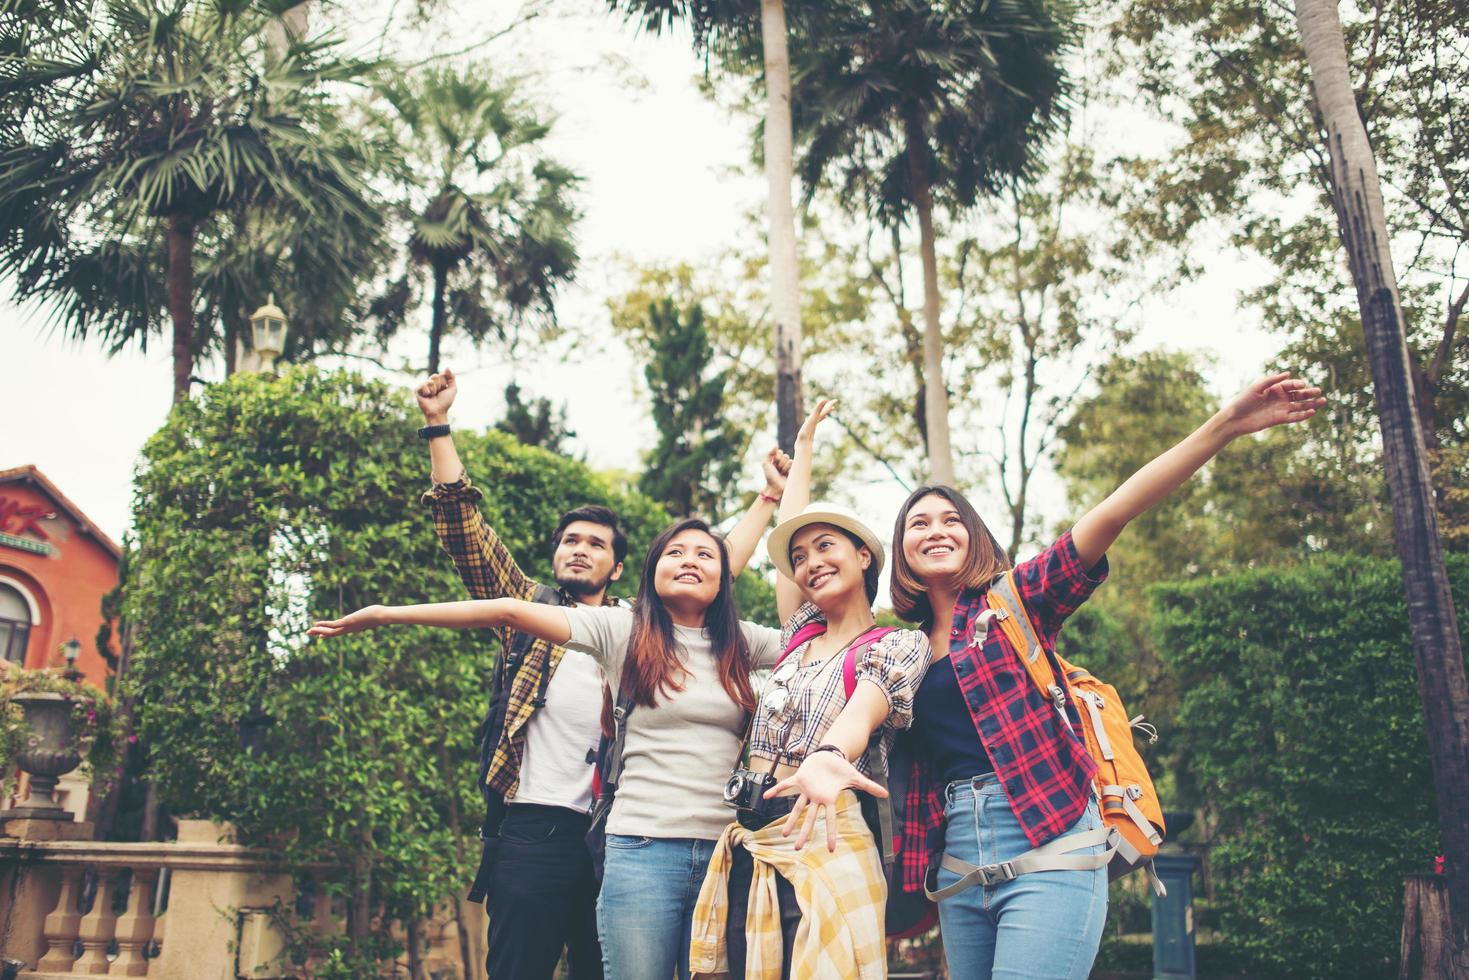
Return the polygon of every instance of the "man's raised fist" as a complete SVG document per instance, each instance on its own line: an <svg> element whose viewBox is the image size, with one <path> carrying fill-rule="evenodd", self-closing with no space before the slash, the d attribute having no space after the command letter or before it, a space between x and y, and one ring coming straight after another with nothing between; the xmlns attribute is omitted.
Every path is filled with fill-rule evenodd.
<svg viewBox="0 0 1469 980"><path fill-rule="evenodd" d="M442 373L434 374L422 385L416 389L416 395L419 406L429 424L439 424L447 421L447 415L457 393L457 387L453 371L446 368Z"/></svg>

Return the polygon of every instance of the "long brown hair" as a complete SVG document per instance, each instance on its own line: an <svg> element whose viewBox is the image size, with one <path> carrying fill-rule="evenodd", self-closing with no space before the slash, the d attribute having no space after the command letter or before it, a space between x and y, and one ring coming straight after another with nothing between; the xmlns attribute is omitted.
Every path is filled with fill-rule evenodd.
<svg viewBox="0 0 1469 980"><path fill-rule="evenodd" d="M721 685L730 698L744 710L752 710L755 703L750 678L750 656L738 615L727 548L722 537L700 518L686 518L673 524L658 536L647 551L634 612L634 620L620 683L636 705L654 706L659 697L683 690L686 672L668 609L656 591L654 581L657 564L673 537L685 531L696 530L708 534L716 543L720 559L719 589L705 613L705 625L717 663Z"/></svg>
<svg viewBox="0 0 1469 980"><path fill-rule="evenodd" d="M1000 573L1012 567L1009 557L963 494L948 485L921 486L911 493L901 507L895 525L892 549L892 568L890 582L890 595L894 612L905 620L928 625L935 617L929 600L927 587L917 577L908 563L903 548L906 521L912 507L921 499L930 495L942 497L952 504L968 534L969 544L967 556L958 576L959 589L985 586Z"/></svg>

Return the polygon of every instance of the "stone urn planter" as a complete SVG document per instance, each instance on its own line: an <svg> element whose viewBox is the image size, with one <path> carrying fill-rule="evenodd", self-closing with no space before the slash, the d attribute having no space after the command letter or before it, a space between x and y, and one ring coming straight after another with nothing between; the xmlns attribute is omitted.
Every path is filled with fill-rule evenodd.
<svg viewBox="0 0 1469 980"><path fill-rule="evenodd" d="M30 776L28 797L15 809L0 812L0 817L15 818L71 820L73 816L61 807L55 799L54 790L58 779L76 768L81 760L72 723L72 715L75 699L57 693L32 691L13 694L9 701L21 707L25 723L31 732L16 758L19 768Z"/></svg>

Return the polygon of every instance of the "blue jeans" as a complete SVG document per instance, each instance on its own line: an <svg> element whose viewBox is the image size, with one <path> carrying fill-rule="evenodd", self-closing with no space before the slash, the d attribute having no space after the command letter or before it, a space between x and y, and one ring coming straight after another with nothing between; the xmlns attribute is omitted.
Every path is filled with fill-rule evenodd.
<svg viewBox="0 0 1469 980"><path fill-rule="evenodd" d="M1086 980L1098 950L1107 912L1108 878L1105 866L1092 871L1048 871L1028 873L992 886L977 885L938 903L941 929L949 976L957 978L1014 978L1020 980ZM946 788L946 851L976 866L1014 859L1031 847L998 781L991 775L952 783ZM1068 833L1096 829L1102 823L1094 800ZM940 887L954 883L960 875L940 868L936 878ZM1101 852L1100 845L1077 854Z"/></svg>
<svg viewBox="0 0 1469 980"><path fill-rule="evenodd" d="M627 836L607 833L602 889L597 901L597 929L601 940L605 976L611 980L668 980L676 974L682 980L688 980L692 916L716 840Z"/></svg>

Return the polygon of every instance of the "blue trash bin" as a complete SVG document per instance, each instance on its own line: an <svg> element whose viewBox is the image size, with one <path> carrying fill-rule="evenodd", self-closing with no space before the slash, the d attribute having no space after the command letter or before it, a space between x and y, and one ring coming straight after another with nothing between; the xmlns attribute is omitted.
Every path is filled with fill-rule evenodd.
<svg viewBox="0 0 1469 980"><path fill-rule="evenodd" d="M1197 976L1191 877L1201 864L1200 859L1193 855L1178 853L1159 853L1154 859L1154 866L1167 891L1166 897L1152 896L1153 973L1155 980L1194 980Z"/></svg>

